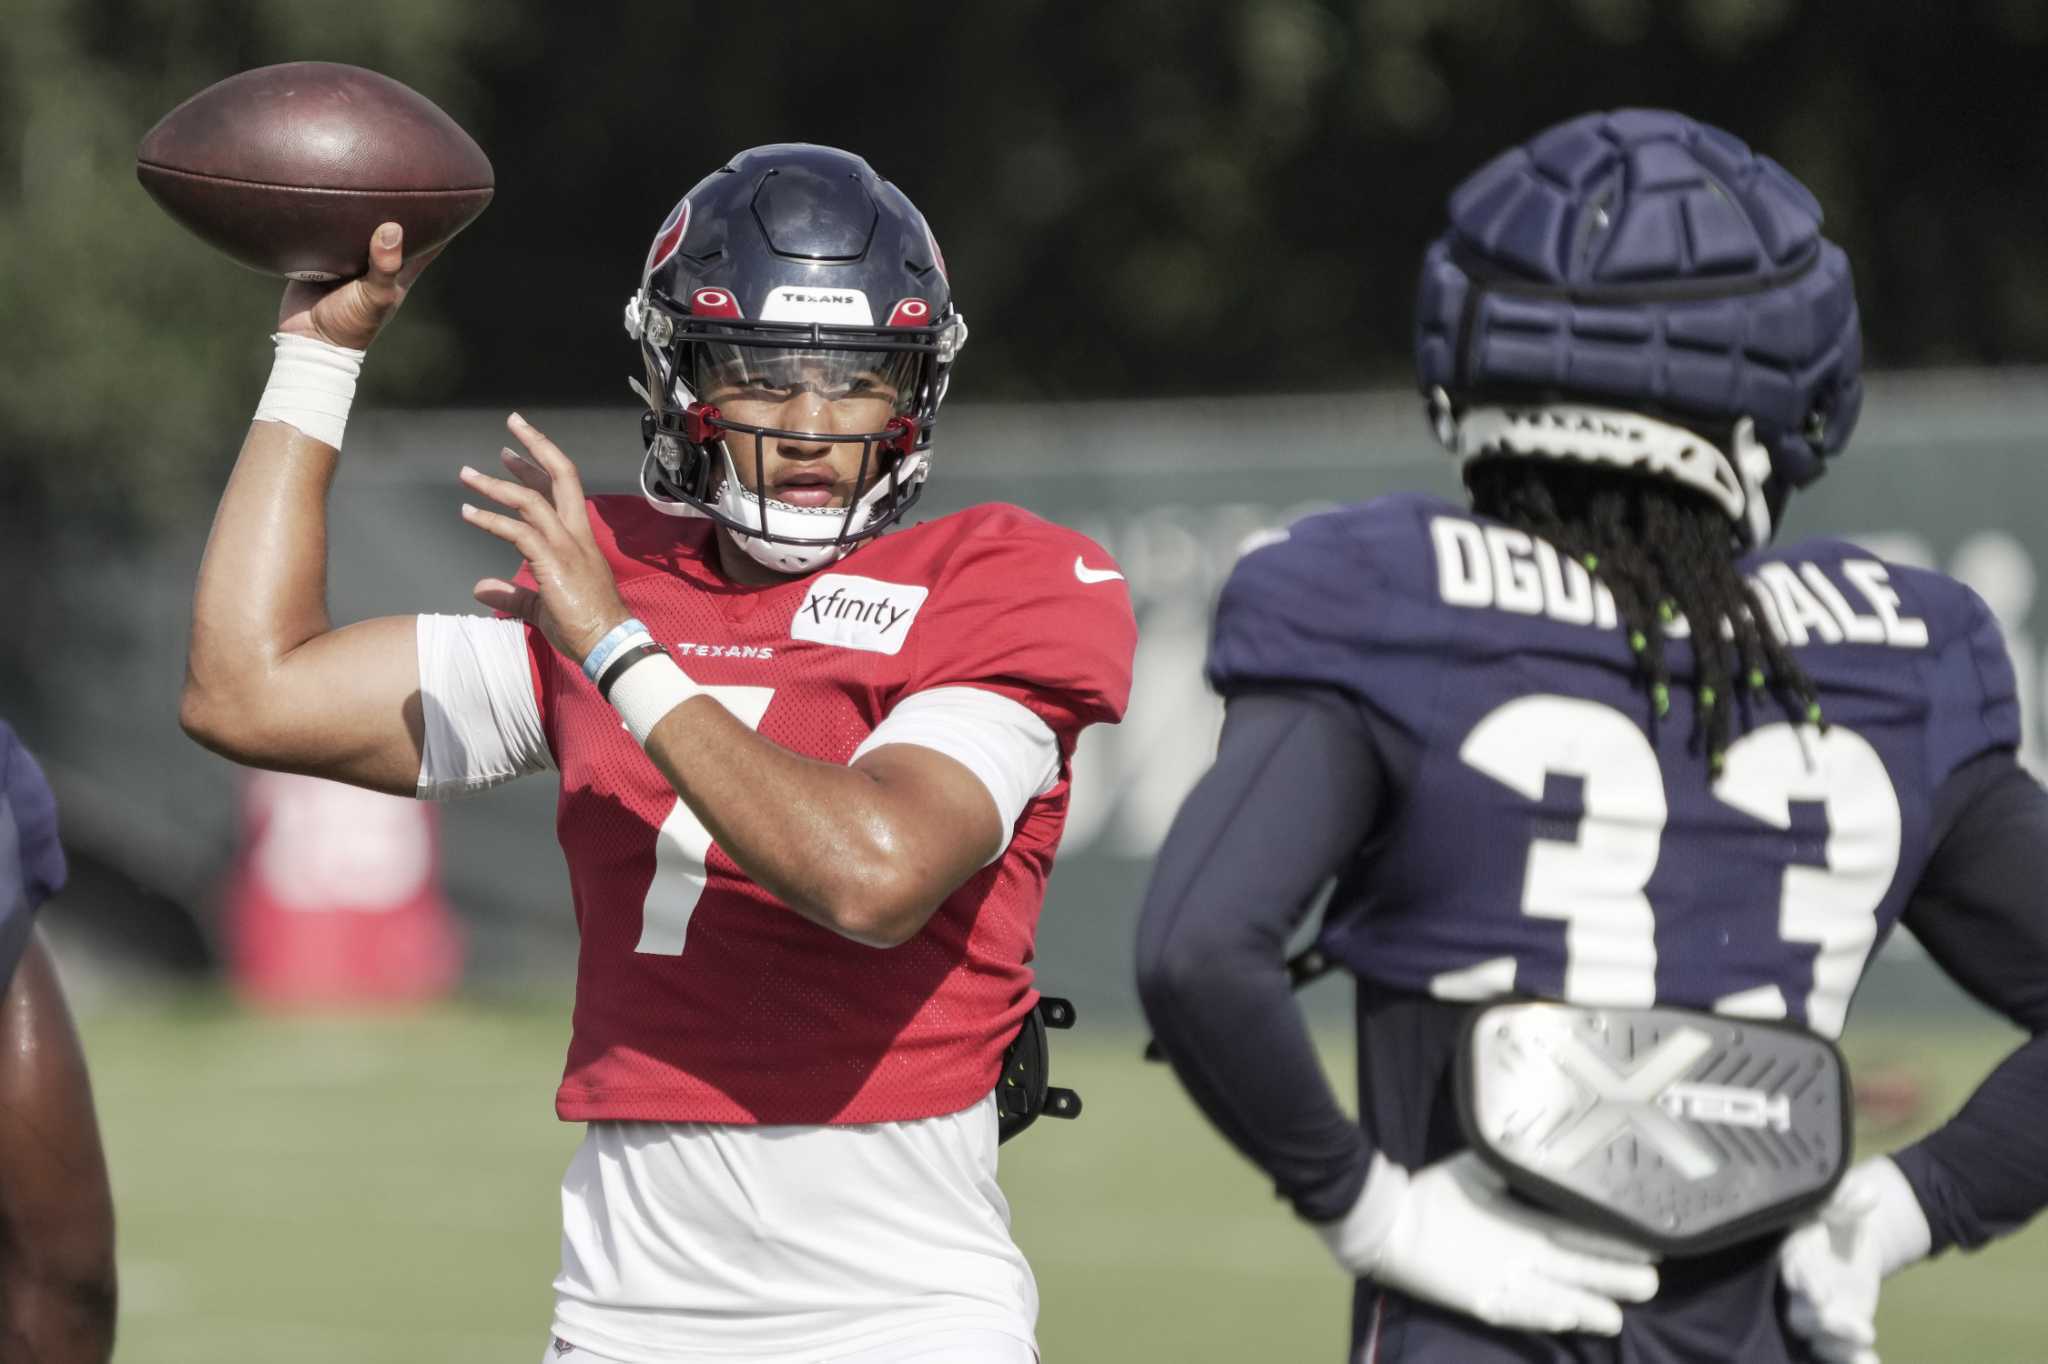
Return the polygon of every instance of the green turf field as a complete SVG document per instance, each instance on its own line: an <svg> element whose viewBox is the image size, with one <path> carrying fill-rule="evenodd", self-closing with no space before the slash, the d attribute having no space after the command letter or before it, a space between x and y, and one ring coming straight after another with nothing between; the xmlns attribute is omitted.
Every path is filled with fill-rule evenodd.
<svg viewBox="0 0 2048 1364"><path fill-rule="evenodd" d="M120 1214L123 1315L118 1359L130 1364L538 1362L543 1347L556 1248L556 1184L578 1131L553 1121L550 1094L567 1035L564 1006L468 1004L379 1021L256 1018L205 997L179 1006L101 1008L84 1019ZM1165 1070L1137 1062L1135 1038L1059 1038L1058 1075L1084 1092L1088 1115L1074 1127L1047 1123L1005 1150L1003 1177L1044 1295L1040 1340L1050 1364L1340 1360L1348 1293L1319 1246L1195 1117ZM1915 1269L1888 1288L1880 1342L1886 1363L1964 1361L1981 1364L2048 1360L2048 1226L1981 1254ZM1851 1052L1900 1066L1930 1087L1937 1109L1979 1077L2008 1043L1996 1033L1955 1031L1926 1036L1874 1033Z"/></svg>

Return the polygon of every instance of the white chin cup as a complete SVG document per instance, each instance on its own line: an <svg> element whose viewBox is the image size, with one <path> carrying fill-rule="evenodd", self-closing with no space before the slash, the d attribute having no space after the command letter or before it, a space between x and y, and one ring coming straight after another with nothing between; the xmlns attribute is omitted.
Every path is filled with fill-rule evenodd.
<svg viewBox="0 0 2048 1364"><path fill-rule="evenodd" d="M840 559L859 542L851 540L871 523L893 484L890 478L883 476L850 507L801 507L766 498L747 489L740 480L729 451L725 453L725 475L711 498L718 512L734 524L764 528L769 538L726 527L736 547L764 566L786 574L806 574ZM919 451L901 457L894 486L911 486L922 481L928 469L928 453Z"/></svg>
<svg viewBox="0 0 2048 1364"><path fill-rule="evenodd" d="M1457 411L1440 388L1431 394L1431 418L1439 439L1462 464L1484 456L1503 455L1583 462L1638 471L1662 477L1703 494L1723 510L1749 548L1767 544L1773 529L1763 486L1771 472L1769 451L1756 439L1753 420L1745 416L1735 424L1732 455L1685 427L1624 410L1569 403L1479 406Z"/></svg>

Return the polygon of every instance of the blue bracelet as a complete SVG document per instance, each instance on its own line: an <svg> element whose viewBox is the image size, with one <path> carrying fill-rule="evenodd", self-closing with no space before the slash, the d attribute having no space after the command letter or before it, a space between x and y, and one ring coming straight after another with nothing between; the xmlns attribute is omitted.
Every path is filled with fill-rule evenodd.
<svg viewBox="0 0 2048 1364"><path fill-rule="evenodd" d="M650 632L643 622L630 616L609 631L593 648L583 661L581 666L587 678L595 684L605 664L617 650L635 636L651 636Z"/></svg>

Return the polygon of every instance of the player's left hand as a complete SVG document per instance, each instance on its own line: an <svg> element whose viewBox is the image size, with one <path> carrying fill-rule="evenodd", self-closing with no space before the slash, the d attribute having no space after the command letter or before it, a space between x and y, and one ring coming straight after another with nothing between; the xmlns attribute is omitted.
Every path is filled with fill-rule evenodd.
<svg viewBox="0 0 2048 1364"><path fill-rule="evenodd" d="M1852 1167L1818 1215L1789 1234L1780 1251L1780 1276L1787 1293L1786 1325L1826 1364L1877 1364L1875 1318L1882 1279L1926 1256L1932 1236L1915 1192L1889 1157L1875 1157Z"/></svg>
<svg viewBox="0 0 2048 1364"><path fill-rule="evenodd" d="M492 577L477 582L473 594L481 604L537 626L557 650L578 665L606 634L631 614L619 595L614 574L594 539L578 471L565 454L540 431L515 412L506 424L528 453L504 449L500 456L512 479L493 477L465 465L459 474L464 485L517 513L510 515L463 504L463 519L515 546L526 559L539 590Z"/></svg>

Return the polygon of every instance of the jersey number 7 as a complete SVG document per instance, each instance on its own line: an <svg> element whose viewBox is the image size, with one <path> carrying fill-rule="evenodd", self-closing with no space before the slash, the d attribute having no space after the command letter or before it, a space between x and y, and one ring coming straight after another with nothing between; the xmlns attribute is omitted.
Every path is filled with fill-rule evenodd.
<svg viewBox="0 0 2048 1364"><path fill-rule="evenodd" d="M679 797L666 817L657 835L655 871L643 902L643 930L635 950L646 954L676 956L684 951L689 923L706 887L708 876L707 860L713 843L710 831ZM758 730L773 697L775 688L754 686L713 686L702 688L751 730Z"/></svg>

